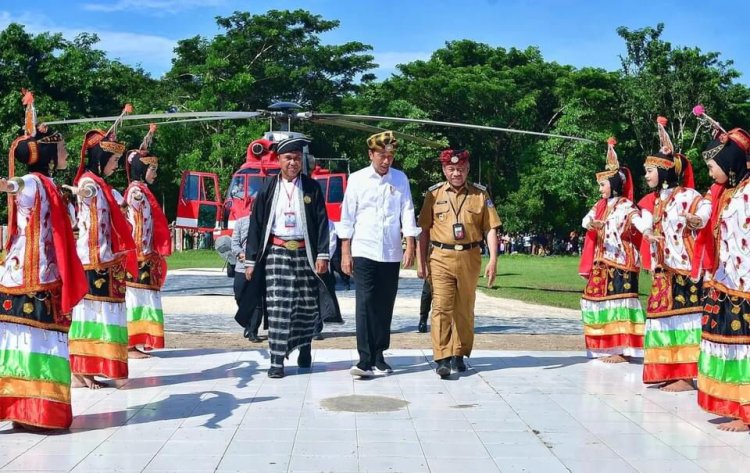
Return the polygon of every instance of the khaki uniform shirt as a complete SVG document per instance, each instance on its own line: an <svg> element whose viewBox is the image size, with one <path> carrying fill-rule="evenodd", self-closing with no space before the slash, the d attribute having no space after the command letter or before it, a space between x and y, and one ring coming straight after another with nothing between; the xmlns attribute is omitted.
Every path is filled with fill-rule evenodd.
<svg viewBox="0 0 750 473"><path fill-rule="evenodd" d="M447 181L433 186L427 191L419 217L419 224L423 232L429 232L431 241L447 244L464 244L482 241L489 230L498 228L502 223L485 187L478 184L467 183L457 192ZM462 223L464 227L464 238L459 240L454 239L453 225L457 223Z"/></svg>

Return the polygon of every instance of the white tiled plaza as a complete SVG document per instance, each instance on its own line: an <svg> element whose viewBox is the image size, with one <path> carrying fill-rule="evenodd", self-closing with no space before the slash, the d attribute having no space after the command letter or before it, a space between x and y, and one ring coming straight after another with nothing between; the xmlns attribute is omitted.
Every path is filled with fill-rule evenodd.
<svg viewBox="0 0 750 473"><path fill-rule="evenodd" d="M75 419L71 433L47 436L12 431L10 424L0 424L0 471L121 471L364 472L633 472L740 472L750 464L750 434L720 433L695 403L695 393L668 394L641 385L639 365L607 365L586 360L579 352L474 352L468 372L442 381L434 374L430 351L396 349L386 354L396 373L369 380L354 380L347 372L356 354L353 350L314 350L313 370L298 370L291 359L284 380L267 379L265 371L269 365L266 351L166 350L151 359L131 362L131 379L118 389L75 390L73 399ZM392 408L381 412L341 412L341 407L361 411Z"/></svg>

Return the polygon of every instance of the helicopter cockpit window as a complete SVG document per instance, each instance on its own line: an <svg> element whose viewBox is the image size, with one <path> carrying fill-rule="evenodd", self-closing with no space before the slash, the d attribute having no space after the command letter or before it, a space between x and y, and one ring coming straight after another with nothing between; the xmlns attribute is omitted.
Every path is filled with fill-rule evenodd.
<svg viewBox="0 0 750 473"><path fill-rule="evenodd" d="M205 178L203 182L202 200L207 200L213 202L220 201L219 195L220 196L219 190L215 181L211 179Z"/></svg>
<svg viewBox="0 0 750 473"><path fill-rule="evenodd" d="M261 188L263 184L263 178L259 176L248 176L247 196L253 199L256 197Z"/></svg>
<svg viewBox="0 0 750 473"><path fill-rule="evenodd" d="M182 198L186 200L204 200L203 198L199 199L200 187L200 176L194 175L188 175L186 179L182 194Z"/></svg>
<svg viewBox="0 0 750 473"><path fill-rule="evenodd" d="M232 180L230 185L229 198L242 198L244 193L244 188L245 180L244 176L235 176Z"/></svg>
<svg viewBox="0 0 750 473"><path fill-rule="evenodd" d="M339 176L331 176L329 179L328 192L328 196L327 203L339 203L343 202L344 192L343 177Z"/></svg>

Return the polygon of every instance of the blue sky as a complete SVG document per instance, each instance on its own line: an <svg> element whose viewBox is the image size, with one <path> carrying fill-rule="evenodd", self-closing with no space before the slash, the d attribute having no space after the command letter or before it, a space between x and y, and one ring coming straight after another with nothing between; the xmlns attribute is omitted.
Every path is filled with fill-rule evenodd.
<svg viewBox="0 0 750 473"><path fill-rule="evenodd" d="M54 31L71 38L81 32L95 32L101 37L100 49L128 64L139 64L157 78L170 68L173 48L177 40L199 35L210 37L220 32L214 21L215 16L227 16L237 10L261 13L270 9L307 9L328 19L339 19L340 28L322 37L326 43L337 43L356 40L373 46L376 61L381 67L375 72L381 80L394 72L396 64L424 58L450 40L470 39L502 47L538 46L546 59L578 67L593 66L614 70L619 66L619 55L624 53L624 44L615 31L618 26L638 28L663 22L667 25L664 38L676 45L697 46L706 51L719 51L724 59L734 59L736 68L743 73L740 82L750 84L750 35L747 31L747 20L750 16L750 2L737 0L720 3L691 0L611 1L453 0L314 0L304 1L282 0L273 1L251 0L38 0L32 1L0 0L0 29L12 21L24 24L30 32Z"/></svg>

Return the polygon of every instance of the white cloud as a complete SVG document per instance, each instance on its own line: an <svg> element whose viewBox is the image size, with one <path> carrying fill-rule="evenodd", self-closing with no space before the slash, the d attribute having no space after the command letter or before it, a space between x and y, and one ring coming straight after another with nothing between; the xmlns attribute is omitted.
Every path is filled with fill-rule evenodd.
<svg viewBox="0 0 750 473"><path fill-rule="evenodd" d="M119 0L114 1L95 3L86 3L82 5L83 9L91 11L101 11L108 12L130 10L145 10L160 13L169 13L196 8L215 7L226 3L226 0Z"/></svg>
<svg viewBox="0 0 750 473"><path fill-rule="evenodd" d="M101 31L96 33L100 39L97 47L107 52L110 58L119 58L124 62L131 64L141 63L145 64L163 64L164 70L170 66L173 50L178 42L161 36L122 32ZM85 31L82 30L65 30L61 31L65 37L73 37Z"/></svg>
<svg viewBox="0 0 750 473"><path fill-rule="evenodd" d="M67 39L71 40L81 33L95 33L101 40L94 46L98 49L105 51L110 59L118 59L122 62L133 66L140 65L147 71L158 77L171 67L171 61L177 41L162 36L127 32L102 30L88 30L58 26L46 19L36 16L32 17L28 15L13 16L8 11L0 11L0 28L4 28L12 22L22 24L29 33L38 34L46 32L60 33Z"/></svg>

